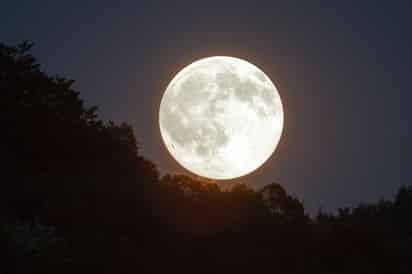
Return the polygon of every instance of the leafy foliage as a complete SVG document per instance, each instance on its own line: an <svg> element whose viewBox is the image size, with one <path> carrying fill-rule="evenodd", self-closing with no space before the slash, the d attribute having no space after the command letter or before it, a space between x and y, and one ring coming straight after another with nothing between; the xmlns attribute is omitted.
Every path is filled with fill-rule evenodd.
<svg viewBox="0 0 412 274"><path fill-rule="evenodd" d="M125 123L104 122L98 118L96 107L86 107L73 87L73 81L59 76L49 76L42 70L30 52L33 43L24 42L16 46L0 45L0 99L1 114L0 155L2 171L0 198L0 253L2 260L0 272L9 273L157 273L168 271L216 273L243 273L265 271L285 273L407 273L411 269L412 239L412 187L401 188L394 201L381 201L376 204L362 204L357 207L340 209L336 214L320 212L314 220L305 215L302 202L288 194L280 184L272 183L257 192L242 183L225 190L212 183L184 175L167 175L160 177L155 165L140 155L137 143L131 126Z"/></svg>

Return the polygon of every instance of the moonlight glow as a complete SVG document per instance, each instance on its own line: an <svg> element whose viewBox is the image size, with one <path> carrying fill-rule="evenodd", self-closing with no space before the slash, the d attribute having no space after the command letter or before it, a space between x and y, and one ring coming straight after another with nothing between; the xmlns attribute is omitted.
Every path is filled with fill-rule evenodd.
<svg viewBox="0 0 412 274"><path fill-rule="evenodd" d="M159 124L162 138L168 150L178 163L190 171L201 176L216 179L230 179L246 175L261 166L273 153L279 141L283 127L283 110L279 94L276 88L269 78L257 67L243 60L231 57L217 56L199 60L186 67L175 76L168 86L161 101L159 115Z"/></svg>

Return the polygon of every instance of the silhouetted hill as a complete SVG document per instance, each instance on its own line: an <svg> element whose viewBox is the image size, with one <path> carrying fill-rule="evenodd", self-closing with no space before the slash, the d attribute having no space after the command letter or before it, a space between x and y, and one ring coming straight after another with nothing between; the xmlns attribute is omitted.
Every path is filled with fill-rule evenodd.
<svg viewBox="0 0 412 274"><path fill-rule="evenodd" d="M2 111L0 140L1 178L0 205L0 273L161 273L165 272L216 273L374 273L410 273L412 266L412 187L401 188L393 201L381 201L376 204L361 204L357 207L340 209L337 214L320 212L314 220L305 215L302 203L289 195L281 185L273 183L258 191L250 189L247 184L233 183L223 189L214 183L180 174L160 177L154 164L140 154L132 128L127 123L117 124L100 120L97 116L95 107L86 108L78 93L72 89L73 81L59 76L50 76L43 72L30 52L31 44L26 42L16 46L0 45L0 106Z"/></svg>

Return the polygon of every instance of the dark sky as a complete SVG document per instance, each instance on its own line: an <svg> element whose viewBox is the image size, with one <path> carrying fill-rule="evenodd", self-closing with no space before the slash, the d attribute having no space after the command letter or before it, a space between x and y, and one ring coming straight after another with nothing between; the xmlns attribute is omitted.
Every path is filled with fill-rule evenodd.
<svg viewBox="0 0 412 274"><path fill-rule="evenodd" d="M399 186L410 183L411 144L409 140L412 130L409 125L412 114L410 84L412 65L412 5L406 1L321 1L275 1L244 4L239 1L163 1L156 5L154 0L145 4L141 1L16 1L3 2L0 7L0 41L11 44L24 40L32 40L36 44L34 52L47 72L62 75L76 80L76 88L89 105L99 105L102 118L128 122L133 125L143 154L156 163L162 172L182 171L167 152L160 138L157 116L161 96L171 78L184 66L200 58L213 55L228 55L248 60L264 70L279 88L285 109L285 129L280 145L274 155L262 169L243 179L257 187L275 181L282 183L289 192L303 200L306 207L313 211L320 207L332 209L342 206L352 206L362 201L369 202L384 198L392 198Z"/></svg>

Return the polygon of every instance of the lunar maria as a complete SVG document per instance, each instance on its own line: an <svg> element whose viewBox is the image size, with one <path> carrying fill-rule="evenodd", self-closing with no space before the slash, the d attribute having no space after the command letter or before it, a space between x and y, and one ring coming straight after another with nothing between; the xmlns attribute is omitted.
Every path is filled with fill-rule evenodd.
<svg viewBox="0 0 412 274"><path fill-rule="evenodd" d="M238 58L223 56L216 56L198 60L182 69L172 80L165 91L160 104L159 115L159 124L161 135L167 149L176 161L187 170L199 176L215 179L233 179L247 174L255 170L268 160L278 145L283 129L284 116L282 103L277 88L265 73L253 64Z"/></svg>

